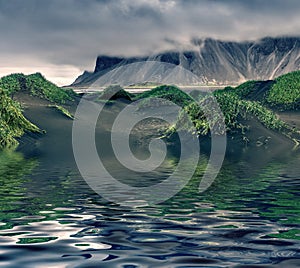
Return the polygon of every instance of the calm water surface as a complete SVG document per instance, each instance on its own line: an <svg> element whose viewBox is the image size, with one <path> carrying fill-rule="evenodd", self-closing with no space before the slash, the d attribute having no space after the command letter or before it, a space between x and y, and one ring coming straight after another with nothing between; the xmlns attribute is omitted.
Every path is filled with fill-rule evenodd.
<svg viewBox="0 0 300 268"><path fill-rule="evenodd" d="M161 204L145 207L129 208L108 202L93 192L79 174L72 160L63 162L60 157L53 157L53 147L50 152L33 152L26 154L19 152L0 152L0 266L6 267L170 267L300 267L300 151L286 151L273 153L268 150L246 149L228 156L221 171L213 185L204 193L198 194L198 186L208 158L203 154L200 160L198 170L188 185L179 193L171 199ZM165 177L173 170L176 160L170 156L170 161L155 173L151 183ZM146 176L129 175L127 179L128 184L139 181L141 186L148 184L150 179Z"/></svg>

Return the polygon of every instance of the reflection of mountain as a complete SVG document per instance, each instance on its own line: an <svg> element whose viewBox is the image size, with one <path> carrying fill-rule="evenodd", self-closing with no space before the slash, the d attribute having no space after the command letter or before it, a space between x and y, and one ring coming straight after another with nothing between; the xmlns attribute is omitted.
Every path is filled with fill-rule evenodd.
<svg viewBox="0 0 300 268"><path fill-rule="evenodd" d="M199 81L203 83L224 84L235 84L247 80L255 79L256 80L267 80L292 71L300 69L300 38L267 38L254 42L226 42L210 39L194 41L195 49L193 50L180 52L176 51L170 52L166 52L150 56L125 58L119 57L103 56L98 56L94 72L85 72L72 84L75 86L86 86L90 85L106 73L118 67L137 62L154 61L169 63L182 66L199 77ZM147 70L152 72L156 75L165 75L161 69L158 74L156 70ZM134 72L138 72L141 70L137 69ZM148 72L147 76L151 77ZM140 66L136 65L138 69Z"/></svg>

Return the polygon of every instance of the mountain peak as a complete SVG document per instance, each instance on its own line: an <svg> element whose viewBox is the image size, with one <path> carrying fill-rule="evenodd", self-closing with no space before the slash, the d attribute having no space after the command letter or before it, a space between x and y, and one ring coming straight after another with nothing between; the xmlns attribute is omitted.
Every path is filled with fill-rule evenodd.
<svg viewBox="0 0 300 268"><path fill-rule="evenodd" d="M179 65L196 75L202 83L206 83L220 85L237 84L246 80L265 80L272 79L286 73L300 69L300 37L266 37L256 41L248 41L241 42L216 40L211 38L201 39L193 39L191 43L195 45L195 50L185 51L168 51L149 56L141 57L125 57L101 55L97 58L96 65L93 73L86 72L73 83L73 86L88 86L92 84L100 77L114 69L132 63L147 61L155 61L173 64L175 67ZM156 72L155 75L162 76L167 75L162 72L160 73L156 70L147 70L149 71Z"/></svg>

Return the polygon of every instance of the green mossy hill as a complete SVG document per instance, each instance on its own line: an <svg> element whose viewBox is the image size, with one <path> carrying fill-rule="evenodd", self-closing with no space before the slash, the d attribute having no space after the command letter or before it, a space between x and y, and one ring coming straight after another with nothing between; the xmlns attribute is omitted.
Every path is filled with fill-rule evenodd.
<svg viewBox="0 0 300 268"><path fill-rule="evenodd" d="M288 134L291 130L283 121L278 118L274 112L263 106L259 103L255 101L245 100L233 93L220 90L214 93L217 102L224 116L226 129L222 127L223 118L215 104L209 97L203 99L198 103L195 102L185 106L183 111L179 115L178 120L175 125L177 129L184 129L190 131L195 129L198 135L204 136L210 133L210 127L214 128L216 134L224 134L225 131L231 133L240 132L245 134L249 126L243 122L251 117L254 117L267 128L274 130L281 131ZM207 107L211 115L211 125L210 125L203 111L203 107ZM189 116L193 125L190 124L186 117L186 113Z"/></svg>
<svg viewBox="0 0 300 268"><path fill-rule="evenodd" d="M235 94L229 92L223 91L216 91L214 94L217 100L224 115L227 128L229 131L239 129L243 130L247 128L242 122L250 117L254 117L267 128L269 129L281 131L285 130L290 131L289 127L281 120L277 116L274 112L256 101L246 100L241 98Z"/></svg>
<svg viewBox="0 0 300 268"><path fill-rule="evenodd" d="M175 129L191 131L200 136L205 136L209 134L212 127L215 134L224 134L225 131L232 134L241 133L245 141L248 141L247 136L247 132L251 127L251 120L255 119L268 129L277 131L290 138L293 139L298 136L298 130L291 127L279 118L276 113L262 103L258 101L247 99L245 97L253 94L252 87L261 88L267 85L262 82L250 81L236 88L227 88L213 92L213 95L219 106L216 106L216 101L213 101L211 97L199 94L198 98L198 102L193 101L186 105L179 115L177 121L171 129L170 127L170 133L174 133ZM203 111L204 109L209 111L210 117L210 125ZM224 117L218 112L219 108L222 112ZM223 122L225 119L225 129ZM265 82L270 85L269 81Z"/></svg>
<svg viewBox="0 0 300 268"><path fill-rule="evenodd" d="M300 71L296 71L279 77L275 80L275 83L271 87L270 91L269 91L266 99L269 105L277 107L281 109L300 109Z"/></svg>
<svg viewBox="0 0 300 268"><path fill-rule="evenodd" d="M245 99L258 101L263 104L275 109L282 110L300 110L300 71L296 71L281 76L272 81L249 81L242 84L235 88L229 87L223 89L228 92L233 92L240 97Z"/></svg>
<svg viewBox="0 0 300 268"><path fill-rule="evenodd" d="M253 81L248 81L234 88L228 87L223 90L232 91L238 95L239 97L244 98L249 100L264 101L265 101L266 94L274 83L275 82L270 80L268 81L255 81L251 80Z"/></svg>
<svg viewBox="0 0 300 268"><path fill-rule="evenodd" d="M102 92L102 93L99 98L99 100L112 100L123 99L131 101L133 96L133 95L126 91L121 87L118 85L113 85L108 87Z"/></svg>
<svg viewBox="0 0 300 268"><path fill-rule="evenodd" d="M0 89L0 148L15 147L18 145L18 141L15 139L22 136L26 132L40 132L39 128L26 119L22 113L20 105L16 102L11 99L4 91Z"/></svg>
<svg viewBox="0 0 300 268"><path fill-rule="evenodd" d="M0 87L10 95L13 96L16 92L23 91L29 92L33 96L37 96L43 99L45 99L53 103L63 104L69 101L73 101L76 95L72 90L68 89L64 89L57 86L46 79L39 73L29 75L19 74L13 74L0 78Z"/></svg>
<svg viewBox="0 0 300 268"><path fill-rule="evenodd" d="M184 92L182 91L177 87L175 86L163 85L137 95L134 100L144 99L155 98L160 98L168 100L182 107L184 107L196 101L190 96Z"/></svg>

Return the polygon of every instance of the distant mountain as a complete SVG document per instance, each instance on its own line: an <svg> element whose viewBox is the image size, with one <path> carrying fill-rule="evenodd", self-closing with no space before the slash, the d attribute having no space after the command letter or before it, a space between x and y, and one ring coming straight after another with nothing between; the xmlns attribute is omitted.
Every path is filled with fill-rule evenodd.
<svg viewBox="0 0 300 268"><path fill-rule="evenodd" d="M96 64L94 72L85 72L75 80L72 86L84 87L93 84L96 80L115 68L129 64L148 61L155 61L173 64L177 66L181 66L190 71L198 77L200 82L206 84L226 85L231 84L237 84L247 80L264 80L273 79L283 74L300 69L300 37L288 37L272 38L268 37L254 42L229 42L210 39L200 40L194 40L195 49L193 50L180 52L176 51L165 52L154 55L142 57L132 57L128 58L122 57L115 57L102 55L97 58ZM166 76L166 69L148 68L147 73L148 77ZM127 73L138 72L140 65L136 65ZM191 85L195 81L190 81ZM116 76L121 74L117 72Z"/></svg>

